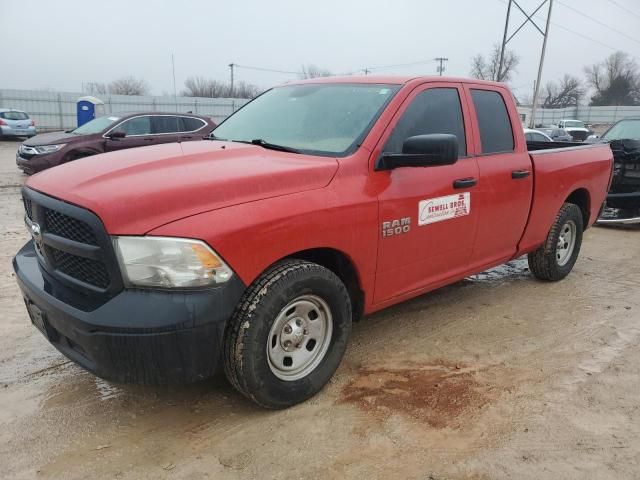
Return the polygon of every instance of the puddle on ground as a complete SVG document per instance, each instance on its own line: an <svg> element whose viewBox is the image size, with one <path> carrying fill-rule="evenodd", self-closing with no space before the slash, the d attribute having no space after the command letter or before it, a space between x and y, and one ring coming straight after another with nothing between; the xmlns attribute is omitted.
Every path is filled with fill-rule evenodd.
<svg viewBox="0 0 640 480"><path fill-rule="evenodd" d="M472 276L467 277L464 281L473 283L482 282L496 282L512 280L529 276L529 271L527 257L524 256L519 258Z"/></svg>
<svg viewBox="0 0 640 480"><path fill-rule="evenodd" d="M362 369L352 381L344 387L339 402L354 404L363 410L385 417L394 413L400 413L425 422L434 428L456 427L458 418L465 413L478 410L489 402L487 388L479 384L476 379L476 370L461 364L449 364L442 361L432 365L416 366L412 368L394 369L381 368L373 369Z"/></svg>
<svg viewBox="0 0 640 480"><path fill-rule="evenodd" d="M95 386L98 393L98 400L103 401L120 396L122 394L122 390L114 385L98 377L95 377Z"/></svg>

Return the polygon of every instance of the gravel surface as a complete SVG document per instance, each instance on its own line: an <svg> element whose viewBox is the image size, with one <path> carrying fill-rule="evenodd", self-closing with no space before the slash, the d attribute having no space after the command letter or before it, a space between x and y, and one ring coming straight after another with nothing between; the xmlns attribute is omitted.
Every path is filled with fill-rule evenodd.
<svg viewBox="0 0 640 480"><path fill-rule="evenodd" d="M363 319L355 326L345 360L328 387L314 399L286 411L264 411L245 401L221 378L190 386L148 387L112 384L97 378L66 360L31 326L12 272L11 257L27 239L18 187L26 178L15 169L14 157L18 142L0 142L0 478L35 478L172 478L201 479L271 478L550 479L638 479L640 473L640 230L593 228L586 233L583 251L571 276L557 284L543 283L533 279L522 259Z"/></svg>

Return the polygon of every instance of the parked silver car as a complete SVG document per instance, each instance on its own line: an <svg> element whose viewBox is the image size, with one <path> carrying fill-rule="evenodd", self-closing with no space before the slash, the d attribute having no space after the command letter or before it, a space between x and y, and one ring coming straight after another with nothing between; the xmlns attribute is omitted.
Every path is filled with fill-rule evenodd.
<svg viewBox="0 0 640 480"><path fill-rule="evenodd" d="M551 137L554 142L574 142L573 137L565 130L561 128L555 127L543 127L538 130L544 133L548 136Z"/></svg>
<svg viewBox="0 0 640 480"><path fill-rule="evenodd" d="M7 137L27 137L29 138L35 136L37 133L34 121L29 116L26 112L13 109L6 109L0 108L0 138Z"/></svg>

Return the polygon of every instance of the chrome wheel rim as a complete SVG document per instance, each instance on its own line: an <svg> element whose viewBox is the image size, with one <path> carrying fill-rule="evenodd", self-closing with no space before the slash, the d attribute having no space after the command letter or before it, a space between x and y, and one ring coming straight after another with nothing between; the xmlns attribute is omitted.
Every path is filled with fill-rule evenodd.
<svg viewBox="0 0 640 480"><path fill-rule="evenodd" d="M571 257L576 245L577 229L576 224L571 220L562 226L557 244L556 253L557 264L562 267L566 265Z"/></svg>
<svg viewBox="0 0 640 480"><path fill-rule="evenodd" d="M314 295L303 295L289 302L279 313L271 328L267 341L267 356L269 366L273 374L281 380L294 381L303 378L308 375L318 366L325 356L328 350L332 334L333 324L331 310L324 300Z"/></svg>

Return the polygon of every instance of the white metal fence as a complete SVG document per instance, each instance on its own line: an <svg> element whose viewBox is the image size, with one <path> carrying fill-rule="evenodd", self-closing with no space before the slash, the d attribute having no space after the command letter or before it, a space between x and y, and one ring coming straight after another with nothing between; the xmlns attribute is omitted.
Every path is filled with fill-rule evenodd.
<svg viewBox="0 0 640 480"><path fill-rule="evenodd" d="M547 125L554 124L563 119L577 119L585 122L589 124L611 124L621 119L631 117L640 117L640 106L600 106L596 107L588 106L579 106L560 109L537 109L535 125ZM531 107L519 107L518 110L522 117L525 125L529 124L531 113Z"/></svg>
<svg viewBox="0 0 640 480"><path fill-rule="evenodd" d="M77 127L76 101L85 94L78 92L56 92L24 90L0 89L0 108L13 108L25 111L34 119L39 132L71 129ZM108 95L98 96L105 103L104 110L106 114L122 112L155 111L190 113L210 116L218 123L246 103L248 99L184 97Z"/></svg>

